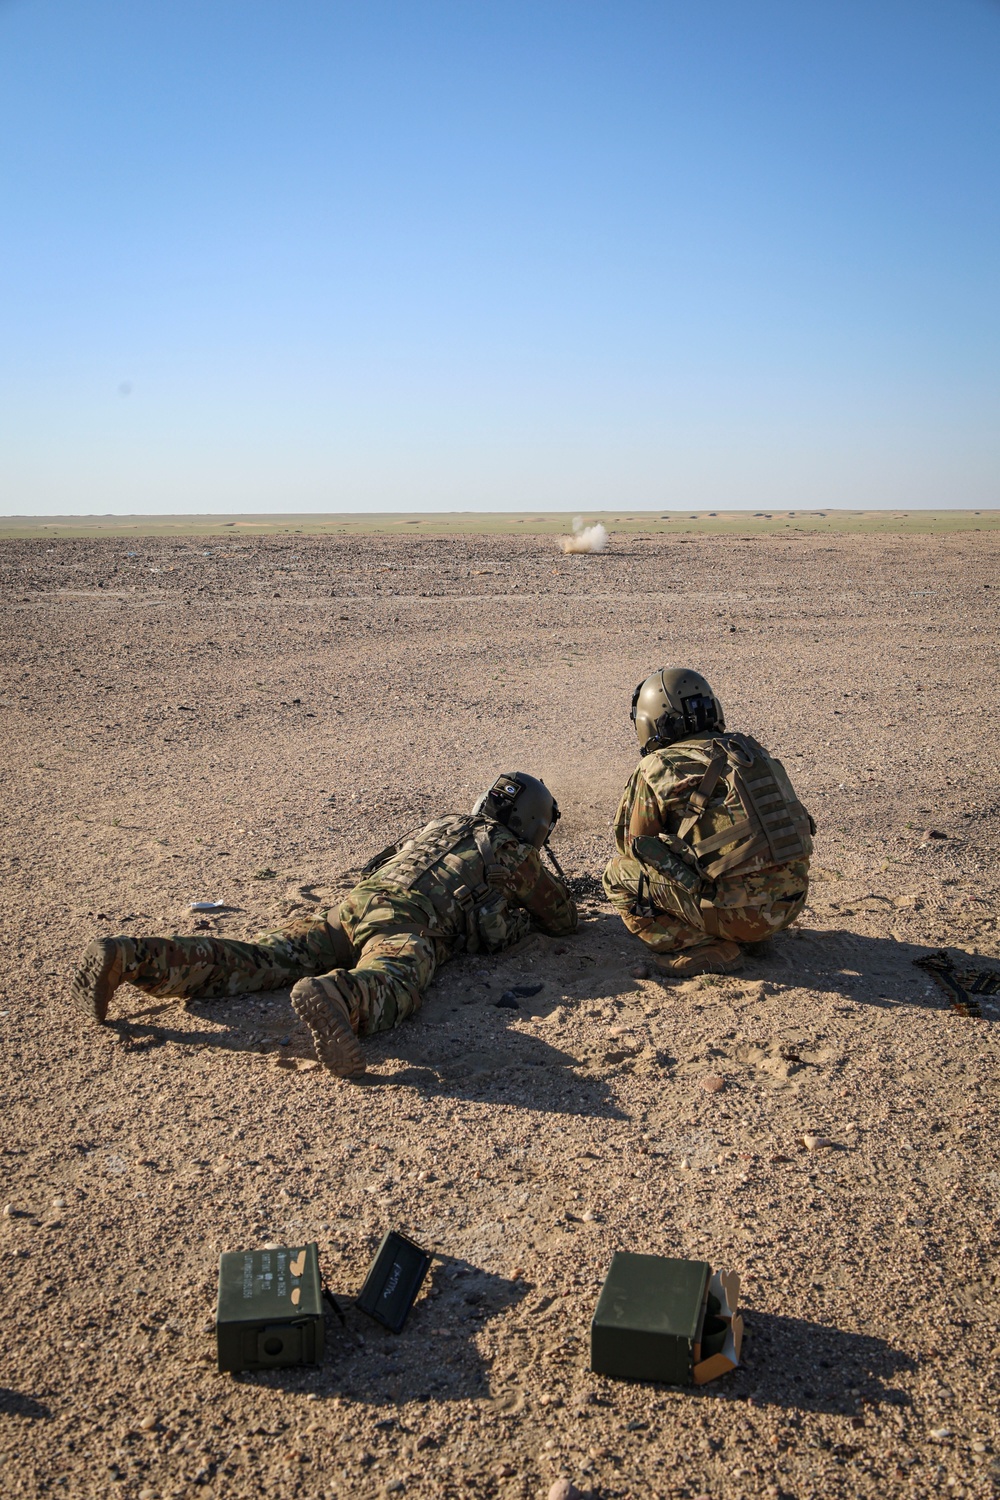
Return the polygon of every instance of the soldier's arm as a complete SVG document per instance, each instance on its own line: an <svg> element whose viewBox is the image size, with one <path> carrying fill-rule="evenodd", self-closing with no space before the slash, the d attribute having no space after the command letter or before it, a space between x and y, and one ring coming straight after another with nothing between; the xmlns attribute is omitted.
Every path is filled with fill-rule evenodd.
<svg viewBox="0 0 1000 1500"><path fill-rule="evenodd" d="M565 935L576 930L578 919L576 904L568 888L542 865L539 852L532 848L518 865L506 871L505 888L510 902L526 909L544 931L553 935Z"/></svg>
<svg viewBox="0 0 1000 1500"><path fill-rule="evenodd" d="M654 780L648 780L639 767L628 790L630 804L626 832L628 846L624 852L631 853L631 844L636 838L651 837L669 829L671 816L677 821L685 814L688 797L700 782L700 776L677 776L670 767L656 766Z"/></svg>
<svg viewBox="0 0 1000 1500"><path fill-rule="evenodd" d="M687 810L687 799L700 782L700 775L678 775L672 766L659 762L654 765L652 779L646 780L642 767L638 768L630 788L631 804L627 827L626 852L648 867L655 868L686 885L694 878L686 866L691 860L690 846L680 841L674 832Z"/></svg>
<svg viewBox="0 0 1000 1500"><path fill-rule="evenodd" d="M660 762L650 767L648 779L642 775L635 790L632 819L629 830L630 838L671 832L687 814L690 795L700 784L703 774L703 767L689 761L690 771Z"/></svg>
<svg viewBox="0 0 1000 1500"><path fill-rule="evenodd" d="M627 842L626 853L632 853L631 846L636 838L657 835L665 826L659 803L652 789L644 778L637 777L632 792L632 799L627 828Z"/></svg>

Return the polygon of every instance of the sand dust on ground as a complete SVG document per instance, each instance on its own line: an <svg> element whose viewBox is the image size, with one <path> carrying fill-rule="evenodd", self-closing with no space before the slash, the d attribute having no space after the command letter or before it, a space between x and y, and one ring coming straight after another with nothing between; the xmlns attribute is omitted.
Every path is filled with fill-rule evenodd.
<svg viewBox="0 0 1000 1500"><path fill-rule="evenodd" d="M560 556L552 536L117 537L0 542L3 925L0 1474L10 1496L423 1496L544 1497L560 1475L601 1497L989 1496L1000 1486L997 1065L1000 1006L963 1019L912 959L940 946L998 968L998 538L991 533L943 536L614 537L606 556ZM417 1018L366 1046L370 1073L355 1085L317 1071L285 992L185 1007L120 990L109 1027L87 1026L67 1005L75 954L94 934L209 930L241 937L340 898L369 854L436 812L467 807L500 770L542 774L566 811L553 843L582 900L579 935L562 941L536 935L500 957L462 956L442 970ZM636 757L627 708L635 681L671 661L706 672L730 720L780 754L819 826L811 900L799 924L734 975L664 985L642 975L643 952L604 903L598 882L617 798ZM699 1391L612 1382L588 1373L588 1323L614 1249L706 1258L741 1272L747 1331L742 1368ZM344 1308L321 1368L242 1377L214 1373L212 1316L219 1251L314 1239ZM439 1256L402 1336L388 1334L349 1305L385 1228L401 1228ZM516 1012L493 1003L512 984L542 982ZM207 919L188 910L200 898L226 904Z"/></svg>

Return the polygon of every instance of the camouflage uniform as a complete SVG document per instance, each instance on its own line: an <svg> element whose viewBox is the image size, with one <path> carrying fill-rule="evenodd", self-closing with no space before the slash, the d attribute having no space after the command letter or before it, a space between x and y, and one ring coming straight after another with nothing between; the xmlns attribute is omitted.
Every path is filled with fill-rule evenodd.
<svg viewBox="0 0 1000 1500"><path fill-rule="evenodd" d="M355 1001L350 1020L358 1036L390 1029L416 1010L438 966L457 952L500 951L526 935L533 919L544 931L557 935L575 931L578 913L570 893L542 866L539 850L518 840L505 826L483 816L458 815L436 820L379 858L376 869L350 892L340 908L295 919L248 942L217 938L117 939L128 947L124 978L150 995L206 999L289 986L303 978L348 969Z"/></svg>
<svg viewBox="0 0 1000 1500"><path fill-rule="evenodd" d="M669 954L717 938L738 943L758 942L787 926L801 911L807 896L811 821L797 799L781 762L761 752L766 769L795 821L796 837L790 843L800 856L777 864L766 845L746 860L736 852L745 809L723 777L719 778L702 809L692 798L703 784L716 747L725 737L717 733L692 736L643 756L625 788L615 820L615 855L604 870L603 889L629 929L655 951ZM732 843L724 841L727 828L735 831Z"/></svg>

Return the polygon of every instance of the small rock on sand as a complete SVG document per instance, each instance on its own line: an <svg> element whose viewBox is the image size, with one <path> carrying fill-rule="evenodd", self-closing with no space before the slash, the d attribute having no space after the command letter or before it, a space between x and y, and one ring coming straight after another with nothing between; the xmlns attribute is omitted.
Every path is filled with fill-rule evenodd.
<svg viewBox="0 0 1000 1500"><path fill-rule="evenodd" d="M581 1500L581 1492L568 1479L560 1478L553 1483L548 1493L548 1500Z"/></svg>
<svg viewBox="0 0 1000 1500"><path fill-rule="evenodd" d="M835 1144L833 1140L825 1135L808 1133L803 1135L802 1140L808 1151L817 1151L823 1149L832 1148Z"/></svg>
<svg viewBox="0 0 1000 1500"><path fill-rule="evenodd" d="M722 1091L725 1087L725 1082L724 1078L718 1075L708 1075L702 1079L702 1087L706 1092L715 1093Z"/></svg>

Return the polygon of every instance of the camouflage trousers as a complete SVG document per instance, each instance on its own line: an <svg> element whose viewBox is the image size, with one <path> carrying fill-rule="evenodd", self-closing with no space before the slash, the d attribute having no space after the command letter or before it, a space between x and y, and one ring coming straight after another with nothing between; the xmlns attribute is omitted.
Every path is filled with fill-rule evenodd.
<svg viewBox="0 0 1000 1500"><path fill-rule="evenodd" d="M209 999L288 987L300 979L342 969L349 970L353 998L352 1023L360 1036L391 1029L420 1007L423 994L440 963L448 958L452 945L444 938L432 935L438 919L430 901L416 893L369 880L355 888L339 909L296 918L247 942L215 937L128 938L136 956L123 977L151 996Z"/></svg>
<svg viewBox="0 0 1000 1500"><path fill-rule="evenodd" d="M654 868L642 867L636 859L621 857L610 860L602 881L609 900L618 912L627 928L655 952L671 953L719 938L743 944L761 942L792 923L806 904L807 877L801 864L774 870L747 891L734 886L724 892L720 902L705 900L705 888L696 880L689 889ZM639 873L643 878L643 893L639 901Z"/></svg>

